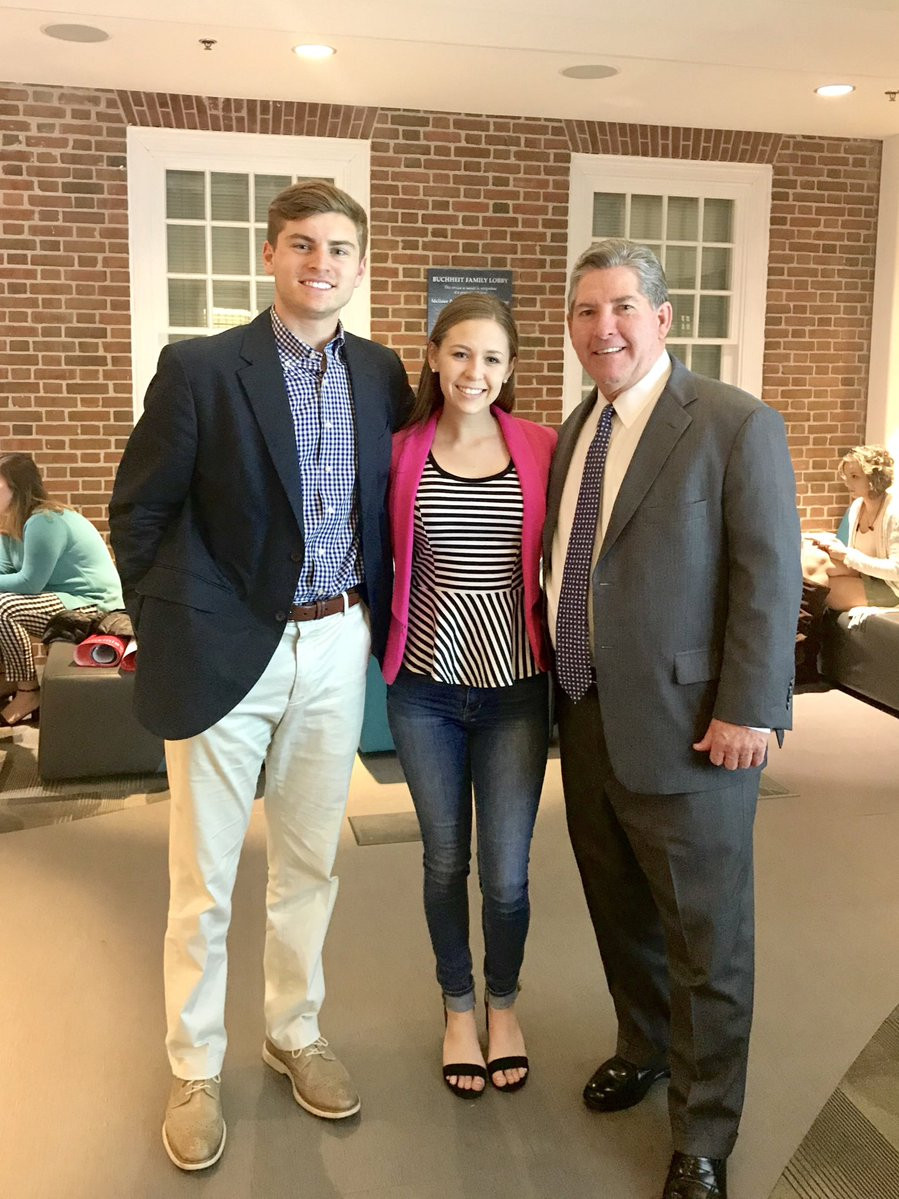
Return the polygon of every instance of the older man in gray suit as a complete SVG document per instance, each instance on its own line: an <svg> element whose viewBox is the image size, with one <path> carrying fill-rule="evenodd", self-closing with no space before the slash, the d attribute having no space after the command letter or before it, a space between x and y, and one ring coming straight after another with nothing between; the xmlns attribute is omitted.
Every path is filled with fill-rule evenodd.
<svg viewBox="0 0 899 1199"><path fill-rule="evenodd" d="M753 992L753 821L769 732L790 728L794 640L801 588L795 485L782 419L774 410L736 388L693 374L664 350L673 315L662 268L650 249L613 239L588 249L573 269L567 320L573 347L597 387L564 424L553 468L545 543L550 628L555 639L562 768L568 825L618 1022L616 1054L598 1068L583 1091L587 1106L600 1111L622 1110L639 1102L656 1080L670 1075L669 1105L674 1151L662 1199L726 1199L726 1160L735 1142L743 1100Z"/></svg>

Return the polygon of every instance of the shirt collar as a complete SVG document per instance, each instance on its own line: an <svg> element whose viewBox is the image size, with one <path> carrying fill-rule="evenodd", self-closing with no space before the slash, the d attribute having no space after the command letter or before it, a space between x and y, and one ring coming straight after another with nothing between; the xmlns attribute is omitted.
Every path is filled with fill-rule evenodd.
<svg viewBox="0 0 899 1199"><path fill-rule="evenodd" d="M625 427L630 427L640 415L648 404L657 402L672 372L672 362L667 352L663 349L658 358L642 378L632 386L619 394L614 401L615 412Z"/></svg>
<svg viewBox="0 0 899 1199"><path fill-rule="evenodd" d="M312 361L318 367L321 362L321 352L296 337L279 316L274 306L270 309L273 332L279 352L285 363L302 363ZM332 358L343 354L345 343L343 324L338 320L337 329L334 336L325 346L324 353Z"/></svg>

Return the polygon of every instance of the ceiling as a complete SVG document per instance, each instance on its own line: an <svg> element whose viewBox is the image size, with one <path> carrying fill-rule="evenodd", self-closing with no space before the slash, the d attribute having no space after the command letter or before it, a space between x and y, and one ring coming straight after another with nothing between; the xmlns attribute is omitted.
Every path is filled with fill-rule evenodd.
<svg viewBox="0 0 899 1199"><path fill-rule="evenodd" d="M630 0L613 4L605 0L418 0L314 2L299 0L69 0L50 10L36 0L0 1L0 78L6 81L379 106L841 136L884 137L899 134L899 98L891 103L884 92L899 88L899 0ZM40 32L43 26L59 23L97 25L110 35L106 42L87 44L54 40ZM337 56L321 62L301 62L290 51L297 42L325 42L337 48ZM569 79L559 73L567 67L599 64L616 68L619 74L605 79ZM817 85L838 82L855 83L856 91L848 98L824 100L812 94ZM200 46L200 38L216 40L211 51Z"/></svg>

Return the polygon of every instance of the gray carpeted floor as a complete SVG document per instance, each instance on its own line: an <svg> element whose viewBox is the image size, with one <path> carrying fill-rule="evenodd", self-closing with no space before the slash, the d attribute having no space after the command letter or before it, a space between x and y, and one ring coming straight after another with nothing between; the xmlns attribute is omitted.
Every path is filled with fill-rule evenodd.
<svg viewBox="0 0 899 1199"><path fill-rule="evenodd" d="M899 1199L899 1007L895 1009L861 1053L823 1108L772 1192L771 1199Z"/></svg>
<svg viewBox="0 0 899 1199"><path fill-rule="evenodd" d="M165 773L108 777L92 779L45 781L39 777L37 752L39 732L36 726L26 725L10 730L0 730L0 834L57 823L69 822L162 801L169 797ZM357 844L384 844L421 840L415 812L348 816ZM366 754L362 760L375 783L402 783L405 779L395 753ZM760 793L762 799L787 797L790 791L765 774L762 778ZM553 745L551 757L558 758L557 748ZM264 775L260 780L260 795L264 784Z"/></svg>
<svg viewBox="0 0 899 1199"><path fill-rule="evenodd" d="M161 801L169 798L165 774L135 775L73 781L44 782L39 776L37 765L37 746L39 730L30 725L0 730L0 833L16 832L23 829L73 821Z"/></svg>
<svg viewBox="0 0 899 1199"><path fill-rule="evenodd" d="M534 1072L528 1086L514 1097L490 1093L473 1106L457 1100L443 1087L439 1074L440 1004L421 909L420 844L357 844L347 824L339 861L341 888L327 948L328 993L322 1027L354 1074L364 1098L361 1117L337 1124L318 1121L294 1105L285 1082L260 1062L265 865L263 813L255 811L235 893L228 1016L230 1047L223 1080L229 1144L220 1165L200 1176L183 1176L167 1161L158 1138L168 1077L164 1055L160 963L166 896L166 803L0 836L0 1028L0 1194L16 1199L163 1199L185 1195L263 1199L573 1199L657 1199L670 1150L663 1088L633 1111L605 1117L589 1113L578 1100L583 1083L614 1042L613 1018L565 832L557 761L550 762L532 858L533 919L520 1006ZM765 1199L846 1071L899 1000L899 797L895 783L899 721L835 692L799 697L796 731L772 758L771 771L782 791L761 803L757 825L758 987L747 1109L730 1173L732 1199ZM408 795L401 781L376 782L360 761L354 773L349 812L354 817L410 813Z"/></svg>

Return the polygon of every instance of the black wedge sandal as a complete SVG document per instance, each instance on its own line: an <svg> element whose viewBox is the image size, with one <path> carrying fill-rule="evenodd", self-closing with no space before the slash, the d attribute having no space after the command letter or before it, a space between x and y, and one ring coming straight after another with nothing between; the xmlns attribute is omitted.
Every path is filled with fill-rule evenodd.
<svg viewBox="0 0 899 1199"><path fill-rule="evenodd" d="M456 1095L461 1098L472 1099L482 1096L486 1090L487 1078L487 1072L484 1067L470 1063L456 1063L442 1066L443 1077L448 1088ZM484 1086L479 1089L462 1087L458 1082L453 1084L450 1080L451 1076L462 1077L480 1078L484 1082Z"/></svg>
<svg viewBox="0 0 899 1199"><path fill-rule="evenodd" d="M487 1061L487 1070L491 1084L500 1092L509 1093L520 1090L526 1083L530 1074L529 1060L526 1055L510 1055ZM493 1080L493 1073L512 1069L521 1069L527 1071L517 1082L498 1085ZM489 1037L489 1004L485 996L485 1015Z"/></svg>
<svg viewBox="0 0 899 1199"><path fill-rule="evenodd" d="M480 1097L486 1091L487 1073L484 1067L473 1063L452 1063L442 1066L443 1077L446 1085L458 1097L468 1099ZM449 1082L451 1076L478 1078L482 1080L485 1085L479 1089L461 1087L458 1083ZM445 1029L448 1021L446 1005L443 1009Z"/></svg>

